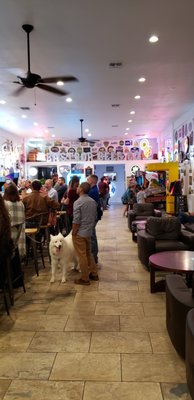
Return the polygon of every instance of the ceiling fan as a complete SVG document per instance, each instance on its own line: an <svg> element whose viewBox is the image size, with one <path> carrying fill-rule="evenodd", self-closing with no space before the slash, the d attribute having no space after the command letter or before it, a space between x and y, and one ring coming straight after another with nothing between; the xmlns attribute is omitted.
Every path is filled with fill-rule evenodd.
<svg viewBox="0 0 194 400"><path fill-rule="evenodd" d="M47 85L49 83L56 83L59 81L65 82L69 82L78 81L77 77L71 76L63 76L53 77L41 78L41 76L37 74L31 72L30 67L30 41L29 39L30 33L34 28L33 26L28 24L24 24L23 26L22 24L22 28L27 34L27 48L28 66L28 70L26 76L26 77L17 76L18 80L19 81L17 81L12 82L20 85L20 87L16 90L14 94L18 95L26 88L32 88L37 87L41 89L58 95L62 95L63 96L68 94L68 92L60 90L60 89Z"/></svg>
<svg viewBox="0 0 194 400"><path fill-rule="evenodd" d="M81 128L81 135L78 139L80 143L83 143L88 142L86 143L93 144L95 143L100 140L91 140L84 137L83 136L83 121L85 120L81 119L80 118Z"/></svg>

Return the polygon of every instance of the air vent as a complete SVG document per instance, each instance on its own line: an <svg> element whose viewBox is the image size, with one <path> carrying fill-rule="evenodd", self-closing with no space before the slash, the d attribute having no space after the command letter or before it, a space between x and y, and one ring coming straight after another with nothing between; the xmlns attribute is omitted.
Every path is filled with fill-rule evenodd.
<svg viewBox="0 0 194 400"><path fill-rule="evenodd" d="M115 124L116 125L112 125L113 128L115 128L119 126Z"/></svg>
<svg viewBox="0 0 194 400"><path fill-rule="evenodd" d="M142 137L147 135L145 134L138 134L134 136L138 137Z"/></svg>
<svg viewBox="0 0 194 400"><path fill-rule="evenodd" d="M111 104L111 107L116 107L114 108L120 107L120 104L116 103L115 104Z"/></svg>
<svg viewBox="0 0 194 400"><path fill-rule="evenodd" d="M122 67L123 66L122 62L113 62L109 63L109 68L112 69L117 69Z"/></svg>
<svg viewBox="0 0 194 400"><path fill-rule="evenodd" d="M30 107L26 107L24 106L19 108L22 110L30 110Z"/></svg>
<svg viewBox="0 0 194 400"><path fill-rule="evenodd" d="M47 129L54 129L54 126L48 126Z"/></svg>

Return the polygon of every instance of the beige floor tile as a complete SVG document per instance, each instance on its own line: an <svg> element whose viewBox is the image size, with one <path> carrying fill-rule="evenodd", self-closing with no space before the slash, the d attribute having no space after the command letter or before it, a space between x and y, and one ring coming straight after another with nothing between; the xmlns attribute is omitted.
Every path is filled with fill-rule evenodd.
<svg viewBox="0 0 194 400"><path fill-rule="evenodd" d="M0 380L0 400L3 400L4 398L4 396L9 386L10 386L11 380Z"/></svg>
<svg viewBox="0 0 194 400"><path fill-rule="evenodd" d="M137 282L133 281L120 281L116 280L118 281L106 282L100 281L99 284L99 290L136 290L136 291L138 290L138 286Z"/></svg>
<svg viewBox="0 0 194 400"><path fill-rule="evenodd" d="M69 316L63 316L59 317L54 315L44 315L46 314L41 315L41 316L34 313L34 314L26 316L22 315L18 318L15 321L13 325L12 330L35 331L63 331L67 321L68 317Z"/></svg>
<svg viewBox="0 0 194 400"><path fill-rule="evenodd" d="M113 269L112 271L111 266L108 270L106 266L106 270L103 269L99 270L98 274L99 276L100 281L104 281L107 282L112 281L116 281L117 279L117 272L113 272ZM115 270L117 268L116 266Z"/></svg>
<svg viewBox="0 0 194 400"><path fill-rule="evenodd" d="M177 381L181 382L185 382L185 363L178 356L171 353L170 355L164 354L144 354L142 358L142 354L125 354L121 355L122 365L122 377L123 381L165 382L168 383Z"/></svg>
<svg viewBox="0 0 194 400"><path fill-rule="evenodd" d="M12 383L4 399L5 400L82 400L83 386L83 382L53 382L45 381L37 380L39 381L25 380L12 381Z"/></svg>
<svg viewBox="0 0 194 400"><path fill-rule="evenodd" d="M163 400L161 392L160 385L155 383L148 383L120 382L116 383L116 382L107 383L97 382L86 382L83 400Z"/></svg>
<svg viewBox="0 0 194 400"><path fill-rule="evenodd" d="M83 332L39 332L35 334L35 335L28 349L28 352L48 352L48 346L49 348L49 352L88 352L89 350L90 341L91 337L91 333ZM49 342L49 347L48 345Z"/></svg>
<svg viewBox="0 0 194 400"><path fill-rule="evenodd" d="M128 316L120 316L120 329L121 331L142 332L166 332L166 318L163 316L144 317Z"/></svg>
<svg viewBox="0 0 194 400"><path fill-rule="evenodd" d="M150 283L147 279L147 281L143 280L145 281L138 281L138 287L140 291L148 291L150 294Z"/></svg>
<svg viewBox="0 0 194 400"><path fill-rule="evenodd" d="M155 333L151 332L150 334L150 338L153 350L153 353L172 353L176 352L173 345L172 345L171 341L167 332L159 333Z"/></svg>
<svg viewBox="0 0 194 400"><path fill-rule="evenodd" d="M143 307L145 315L146 316L165 316L166 314L166 307L165 302L161 303L143 303Z"/></svg>
<svg viewBox="0 0 194 400"><path fill-rule="evenodd" d="M50 372L53 365L53 362L55 358L55 354L35 353L0 353L0 357L1 361L0 366L0 379L42 379L44 380L49 378Z"/></svg>
<svg viewBox="0 0 194 400"><path fill-rule="evenodd" d="M118 292L119 296L119 301L134 302L142 302L140 303L149 302L163 302L164 301L162 295L158 293L154 294L152 294L146 291L120 291Z"/></svg>
<svg viewBox="0 0 194 400"><path fill-rule="evenodd" d="M92 337L91 343L90 352L101 353L151 353L152 349L149 336L147 333L127 332L93 332Z"/></svg>
<svg viewBox="0 0 194 400"><path fill-rule="evenodd" d="M113 302L97 302L95 315L135 315L141 317L143 317L143 311L142 304L138 303L122 302L117 302L111 301Z"/></svg>
<svg viewBox="0 0 194 400"><path fill-rule="evenodd" d="M97 290L99 291L86 292L82 291L77 293L75 299L76 302L83 301L118 301L118 291L107 291Z"/></svg>
<svg viewBox="0 0 194 400"><path fill-rule="evenodd" d="M78 317L70 316L68 319L65 329L65 331L115 331L119 331L119 317L117 316L104 316L102 315L98 316L94 315L96 316L86 316Z"/></svg>
<svg viewBox="0 0 194 400"><path fill-rule="evenodd" d="M7 352L11 353L16 352L26 352L27 349L35 333L36 332L25 332L20 331L18 332L6 332L0 333L0 352Z"/></svg>
<svg viewBox="0 0 194 400"><path fill-rule="evenodd" d="M177 399L186 400L192 400L190 395L188 391L188 388L186 383L174 383L170 384L162 383L161 386L163 397L164 400L179 400Z"/></svg>
<svg viewBox="0 0 194 400"><path fill-rule="evenodd" d="M103 354L71 353L60 353L57 355L49 380L82 380L109 381L121 381L121 373L120 356L118 355L106 354L106 358Z"/></svg>
<svg viewBox="0 0 194 400"><path fill-rule="evenodd" d="M149 280L149 278L148 274L147 274L143 271L141 272L127 272L129 273L118 272L118 280L123 281L121 280L127 281L132 281L130 280L138 281L142 281L140 280L146 281L144 280Z"/></svg>
<svg viewBox="0 0 194 400"><path fill-rule="evenodd" d="M90 314L90 315L94 314L96 303L95 301L81 301L69 303L67 303L64 301L56 301L51 303L49 307L48 306L47 314L62 315L71 315Z"/></svg>
<svg viewBox="0 0 194 400"><path fill-rule="evenodd" d="M17 313L25 313L42 312L46 312L49 306L49 302L44 303L38 302L39 303L33 302L18 302L17 304L16 302L13 308L13 311Z"/></svg>

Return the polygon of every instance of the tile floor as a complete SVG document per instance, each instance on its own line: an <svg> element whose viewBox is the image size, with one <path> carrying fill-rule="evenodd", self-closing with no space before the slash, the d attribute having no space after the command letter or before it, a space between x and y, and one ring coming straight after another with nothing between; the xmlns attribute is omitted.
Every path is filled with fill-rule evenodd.
<svg viewBox="0 0 194 400"><path fill-rule="evenodd" d="M50 267L40 270L40 276L36 277L32 270L26 284L27 291L25 295L20 288L17 292L15 304L12 308L10 317L1 312L0 323L0 400L124 400L157 400L190 399L185 381L185 364L176 353L168 337L165 326L165 294L149 294L149 274L138 260L136 243L132 242L127 226L127 219L122 216L122 206L111 206L96 227L99 240L99 282L92 282L90 286L76 286L73 282L78 273L70 272L67 283L60 284L60 274L56 283L50 284Z"/></svg>

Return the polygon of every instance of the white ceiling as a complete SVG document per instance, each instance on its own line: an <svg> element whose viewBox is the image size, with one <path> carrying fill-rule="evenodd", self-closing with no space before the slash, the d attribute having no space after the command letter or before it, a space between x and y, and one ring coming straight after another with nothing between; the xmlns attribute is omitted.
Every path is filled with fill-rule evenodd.
<svg viewBox="0 0 194 400"><path fill-rule="evenodd" d="M194 0L34 0L0 0L0 100L6 100L6 105L0 105L0 128L23 136L36 137L50 137L54 133L57 138L74 139L80 136L80 118L84 118L84 129L89 128L93 139L132 137L145 134L149 137L157 137L181 114L188 110L194 103ZM20 96L13 96L14 91L19 86L11 82L16 79L17 74L25 76L27 65L26 34L21 28L24 23L35 25L30 37L31 51L31 71L45 77L49 76L74 75L80 81L65 84L64 89L70 92L73 102L68 104L64 98L39 89L25 89ZM149 44L148 37L154 33L159 35L159 43ZM108 67L110 62L123 62L122 68L112 70ZM22 111L19 107L30 107L25 120L21 118ZM146 76L146 82L141 84L137 80L142 76ZM133 100L136 94L142 95L140 100ZM127 127L131 127L128 136L124 136ZM48 127L53 127L47 134L43 131ZM135 116L130 116L131 109L136 111ZM35 121L39 123L38 127L32 126ZM119 104L119 107L111 107L112 104ZM133 119L132 124L128 123L128 119Z"/></svg>

